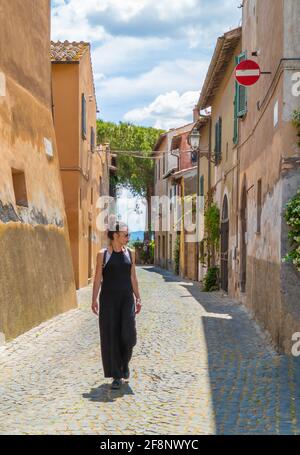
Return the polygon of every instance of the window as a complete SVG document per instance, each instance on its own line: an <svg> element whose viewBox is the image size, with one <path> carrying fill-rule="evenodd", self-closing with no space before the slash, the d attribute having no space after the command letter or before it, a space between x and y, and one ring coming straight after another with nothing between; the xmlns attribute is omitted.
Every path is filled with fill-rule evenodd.
<svg viewBox="0 0 300 455"><path fill-rule="evenodd" d="M261 222L262 204L262 181L260 178L257 183L257 233L260 233L261 231Z"/></svg>
<svg viewBox="0 0 300 455"><path fill-rule="evenodd" d="M102 178L100 175L99 180L99 194L101 197L102 193Z"/></svg>
<svg viewBox="0 0 300 455"><path fill-rule="evenodd" d="M201 175L200 180L200 196L204 196L204 175Z"/></svg>
<svg viewBox="0 0 300 455"><path fill-rule="evenodd" d="M90 142L91 151L94 151L95 145L95 131L93 127L91 127Z"/></svg>
<svg viewBox="0 0 300 455"><path fill-rule="evenodd" d="M220 117L219 116L218 120L215 125L215 147L214 151L215 157L215 164L217 165L221 162L222 146L222 118Z"/></svg>
<svg viewBox="0 0 300 455"><path fill-rule="evenodd" d="M238 139L238 117L242 117L246 114L247 110L247 88L239 84L235 80L235 85L234 108L234 120L233 143L237 145ZM246 52L244 52L239 55L235 57L235 61L236 65L242 61L246 59Z"/></svg>
<svg viewBox="0 0 300 455"><path fill-rule="evenodd" d="M91 205L93 205L93 187L91 187Z"/></svg>
<svg viewBox="0 0 300 455"><path fill-rule="evenodd" d="M242 117L246 114L247 110L247 89L246 87L241 85L236 82L236 91L237 111L237 117ZM236 56L236 64L237 64L246 59L246 52L242 52L237 58Z"/></svg>
<svg viewBox="0 0 300 455"><path fill-rule="evenodd" d="M28 207L28 202L26 186L25 174L24 171L15 169L12 168L12 175L13 185L15 197L16 205L24 207Z"/></svg>
<svg viewBox="0 0 300 455"><path fill-rule="evenodd" d="M158 162L158 179L160 179L160 163L161 159L159 157Z"/></svg>
<svg viewBox="0 0 300 455"><path fill-rule="evenodd" d="M82 138L85 139L86 139L87 130L86 123L86 101L85 96L86 95L82 94L82 105L81 116L82 134Z"/></svg>
<svg viewBox="0 0 300 455"><path fill-rule="evenodd" d="M278 100L277 100L274 106L273 115L273 124L275 128L278 124L278 115L279 111L278 106Z"/></svg>

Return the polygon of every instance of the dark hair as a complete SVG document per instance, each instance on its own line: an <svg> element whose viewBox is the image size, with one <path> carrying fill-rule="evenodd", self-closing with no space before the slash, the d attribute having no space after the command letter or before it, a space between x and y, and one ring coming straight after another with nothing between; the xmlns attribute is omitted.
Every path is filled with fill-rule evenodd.
<svg viewBox="0 0 300 455"><path fill-rule="evenodd" d="M123 230L125 229L123 228L127 228L127 224L121 221L115 221L112 225L112 223L110 224L108 229L107 230L107 235L110 240L113 240L113 236L115 232L119 232Z"/></svg>

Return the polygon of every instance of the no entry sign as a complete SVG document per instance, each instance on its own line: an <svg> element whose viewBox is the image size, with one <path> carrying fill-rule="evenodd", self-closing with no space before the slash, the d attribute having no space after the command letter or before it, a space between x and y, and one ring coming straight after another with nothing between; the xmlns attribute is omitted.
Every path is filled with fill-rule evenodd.
<svg viewBox="0 0 300 455"><path fill-rule="evenodd" d="M235 77L238 83L245 86L250 86L256 83L259 78L261 73L259 65L254 61L252 60L243 60L236 66L235 71Z"/></svg>

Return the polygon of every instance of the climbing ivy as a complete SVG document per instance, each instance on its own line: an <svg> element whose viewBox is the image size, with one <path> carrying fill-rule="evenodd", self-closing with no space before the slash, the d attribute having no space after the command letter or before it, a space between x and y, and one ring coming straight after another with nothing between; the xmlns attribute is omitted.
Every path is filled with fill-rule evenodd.
<svg viewBox="0 0 300 455"><path fill-rule="evenodd" d="M300 271L300 188L294 197L286 204L286 208L284 213L284 217L290 229L288 236L290 240L291 251L283 258L283 262L290 262L294 264L298 271Z"/></svg>
<svg viewBox="0 0 300 455"><path fill-rule="evenodd" d="M205 229L207 241L212 248L218 251L219 246L220 230L220 211L215 202L207 206L204 215L205 225Z"/></svg>
<svg viewBox="0 0 300 455"><path fill-rule="evenodd" d="M180 250L180 237L181 236L177 235L175 244L174 253L175 271L176 274L179 274L179 268Z"/></svg>
<svg viewBox="0 0 300 455"><path fill-rule="evenodd" d="M207 201L205 210L204 214L205 236L203 240L206 245L206 254L201 258L203 261L206 256L208 267L207 272L203 280L203 291L211 291L219 289L219 268L216 264L216 255L219 248L220 228L220 211L216 203L211 203Z"/></svg>
<svg viewBox="0 0 300 455"><path fill-rule="evenodd" d="M300 146L300 109L296 109L298 110L294 110L292 116L292 121L293 125L297 128L298 132L298 134L297 134L299 138L298 143L299 148Z"/></svg>

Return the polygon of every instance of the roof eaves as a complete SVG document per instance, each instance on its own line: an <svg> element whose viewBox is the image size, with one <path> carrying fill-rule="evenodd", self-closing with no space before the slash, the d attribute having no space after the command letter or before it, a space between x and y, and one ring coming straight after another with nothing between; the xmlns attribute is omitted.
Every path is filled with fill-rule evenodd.
<svg viewBox="0 0 300 455"><path fill-rule="evenodd" d="M210 106L211 102L213 99L215 91L218 88L222 75L230 60L233 52L241 38L242 28L240 27L225 33L222 37L218 37L216 45L210 64L199 98L197 105L198 109L204 109Z"/></svg>
<svg viewBox="0 0 300 455"><path fill-rule="evenodd" d="M164 138L167 136L167 133L162 133L159 137L154 146L153 151L158 151L158 149L162 143Z"/></svg>

